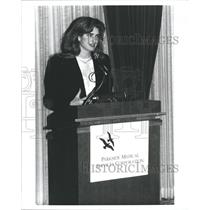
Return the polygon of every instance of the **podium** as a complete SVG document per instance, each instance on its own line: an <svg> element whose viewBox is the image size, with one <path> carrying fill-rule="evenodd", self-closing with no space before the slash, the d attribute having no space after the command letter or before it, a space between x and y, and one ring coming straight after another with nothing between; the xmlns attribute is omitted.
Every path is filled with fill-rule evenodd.
<svg viewBox="0 0 210 210"><path fill-rule="evenodd" d="M61 129L56 135L55 139L48 140L48 156L49 178L49 204L54 205L127 205L156 204L160 204L160 131L161 121L160 116L165 114L161 112L160 101L135 101L106 103L94 104L76 107L76 115L74 125L70 128ZM116 179L97 182L90 182L90 126L103 124L129 122L134 122L136 121L149 121L149 147L148 170L148 175Z"/></svg>

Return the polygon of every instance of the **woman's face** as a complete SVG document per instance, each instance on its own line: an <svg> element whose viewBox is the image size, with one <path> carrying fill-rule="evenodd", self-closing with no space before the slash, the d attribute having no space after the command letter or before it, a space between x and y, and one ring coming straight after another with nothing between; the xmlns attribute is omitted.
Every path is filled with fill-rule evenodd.
<svg viewBox="0 0 210 210"><path fill-rule="evenodd" d="M94 51L97 45L98 45L99 39L99 32L98 28L94 27L92 31L90 33L82 35L83 36L78 37L78 39L80 43L80 47L81 51L85 51L90 52Z"/></svg>

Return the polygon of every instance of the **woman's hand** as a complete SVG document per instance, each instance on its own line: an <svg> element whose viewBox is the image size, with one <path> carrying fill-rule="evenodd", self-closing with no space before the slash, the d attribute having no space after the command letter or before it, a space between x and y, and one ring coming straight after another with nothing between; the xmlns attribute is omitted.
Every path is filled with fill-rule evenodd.
<svg viewBox="0 0 210 210"><path fill-rule="evenodd" d="M75 97L70 103L71 106L75 106L82 105L84 101L87 97L80 98L81 90L80 88L79 90Z"/></svg>

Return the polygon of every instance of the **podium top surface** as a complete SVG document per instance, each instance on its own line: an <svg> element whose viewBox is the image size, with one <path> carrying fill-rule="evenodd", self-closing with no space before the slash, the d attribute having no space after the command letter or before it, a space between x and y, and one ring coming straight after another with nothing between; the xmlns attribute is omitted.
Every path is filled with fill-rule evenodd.
<svg viewBox="0 0 210 210"><path fill-rule="evenodd" d="M92 104L84 106L79 106L77 109L77 117L76 121L79 122L90 120L99 119L109 118L115 116L115 117L126 116L133 116L143 114L149 114L149 115L161 112L161 105L160 101L149 100L143 101L144 100L140 100L138 101L117 102L109 103L104 103Z"/></svg>

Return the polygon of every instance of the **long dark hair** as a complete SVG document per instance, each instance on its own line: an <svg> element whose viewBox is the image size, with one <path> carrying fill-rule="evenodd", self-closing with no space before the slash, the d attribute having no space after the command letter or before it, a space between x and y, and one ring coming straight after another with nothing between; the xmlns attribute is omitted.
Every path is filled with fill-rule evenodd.
<svg viewBox="0 0 210 210"><path fill-rule="evenodd" d="M93 54L98 54L100 55L103 51L103 38L105 30L105 28L104 23L99 20L95 18L83 16L82 17L76 18L69 26L64 33L62 39L60 49L62 54L65 55L71 55L75 56L79 55L80 51L80 44L78 40L78 37L83 35L92 31L94 27L98 28L99 32L99 41L97 46Z"/></svg>

